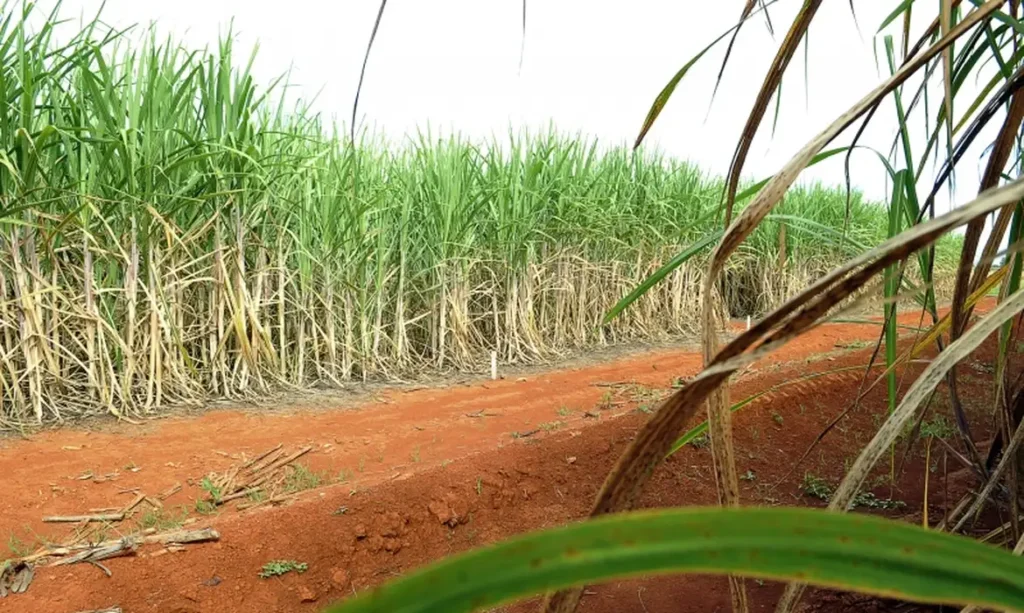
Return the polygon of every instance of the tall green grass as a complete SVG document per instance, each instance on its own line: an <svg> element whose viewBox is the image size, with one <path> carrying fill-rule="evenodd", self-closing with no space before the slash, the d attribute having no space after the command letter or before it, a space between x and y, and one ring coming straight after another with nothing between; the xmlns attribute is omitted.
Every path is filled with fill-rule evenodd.
<svg viewBox="0 0 1024 613"><path fill-rule="evenodd" d="M0 283L0 426L55 421L103 411L125 416L149 413L170 404L356 378L397 376L421 369L478 369L490 350L509 363L543 359L570 348L695 330L699 313L702 260L681 267L621 317L601 326L605 312L663 261L720 226L721 181L685 163L623 148L602 149L593 140L550 133L521 133L483 143L425 132L396 147L367 135L354 148L338 129L303 107L286 106L280 83L259 87L251 75L252 55L237 56L230 36L211 50L189 50L151 33L136 44L91 22L58 45L54 16L34 31L25 24L34 8L7 1L0 33ZM729 271L728 302L733 314L760 313L865 245L878 244L886 234L886 211L854 194L848 205L842 190L813 186L792 191L773 217L759 228Z"/></svg>

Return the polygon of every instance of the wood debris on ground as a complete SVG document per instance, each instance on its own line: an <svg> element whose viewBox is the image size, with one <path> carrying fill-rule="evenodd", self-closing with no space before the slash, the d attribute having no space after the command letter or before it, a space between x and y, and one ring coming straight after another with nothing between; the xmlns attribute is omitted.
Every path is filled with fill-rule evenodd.
<svg viewBox="0 0 1024 613"><path fill-rule="evenodd" d="M275 505L289 503L295 499L295 491L289 491L287 483L290 472L297 470L294 464L298 459L313 450L313 446L305 446L291 453L285 451L283 444L279 444L249 460L234 465L222 473L211 473L202 479L201 485L207 493L205 500L209 504L220 506L232 501L242 499L236 505L236 509L243 510L266 505Z"/></svg>
<svg viewBox="0 0 1024 613"><path fill-rule="evenodd" d="M138 535L129 535L116 539L94 542L78 531L63 543L46 545L35 552L19 559L5 561L0 569L0 599L12 593L26 592L34 577L34 568L38 566L57 566L84 563L93 564L109 577L113 573L100 562L113 558L136 555L143 545L159 545L163 548L149 555L156 555L184 549L183 545L220 540L220 534L214 529L207 527L194 530L178 529L159 533L151 528Z"/></svg>
<svg viewBox="0 0 1024 613"><path fill-rule="evenodd" d="M141 506L146 505L158 510L163 508L162 502L142 493L137 493L132 501L123 507L112 507L97 509L90 509L88 513L71 515L65 515L43 516L42 521L46 523L73 523L81 526L93 523L99 523L108 524L121 522L133 516Z"/></svg>

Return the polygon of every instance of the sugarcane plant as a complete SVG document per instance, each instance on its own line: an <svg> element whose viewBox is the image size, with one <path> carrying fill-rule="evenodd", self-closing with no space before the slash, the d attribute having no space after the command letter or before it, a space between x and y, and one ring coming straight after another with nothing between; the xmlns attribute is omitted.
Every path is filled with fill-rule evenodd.
<svg viewBox="0 0 1024 613"><path fill-rule="evenodd" d="M791 580L777 605L778 613L792 612L808 584L925 602L1024 611L1020 471L1024 467L1022 381L1013 372L1013 337L1024 301L1020 288L1022 179L1021 121L1024 115L1021 3L1011 0L941 1L928 5L907 0L896 3L878 33L889 76L818 134L772 177L755 186L752 199L741 207L741 175L752 142L821 5L821 0L804 0L782 40L743 129L716 209L722 230L706 241L714 244L701 279L701 330L705 369L670 396L640 430L607 477L586 522L532 533L447 559L341 603L331 611L468 611L543 592L545 613L574 612L586 583L639 574L690 572L729 574L733 611L749 611L744 576ZM728 389L730 376L823 321L857 291L881 294L883 324L876 355L884 355L889 414L830 497L828 510L744 508L741 503L735 465ZM856 130L844 154L856 151L865 126L885 112L894 112L899 129L888 153L875 152L892 185L884 239L862 246L856 254L792 295L732 341L720 343L728 267L779 209L803 170L822 158L839 135ZM931 401L944 382L959 435L957 454L978 478L977 486L932 527L846 513L871 472ZM721 507L634 512L633 506L653 470L679 443L679 433L706 410ZM993 335L998 338L993 414L998 438L983 458L957 391L957 365ZM966 151L1000 117L1002 122L992 140L977 196L938 215L934 202ZM739 22L679 70L656 98L636 140L639 145L693 65L717 44L732 44L744 23L770 10L772 2L745 1ZM975 542L958 533L990 503L1011 518L999 531L1003 546ZM690 247L671 259L608 313L611 318L627 315L649 291L701 250ZM901 296L912 296L929 328L901 353L896 322ZM956 267L941 273L936 244L963 230ZM904 390L894 373L926 349L938 353ZM953 288L949 314L939 317L937 289L948 276ZM981 297L995 291L997 305L986 313L975 312ZM915 8L930 17L923 32L911 32ZM923 116L924 138L908 126ZM942 161L933 172L925 172L932 155ZM982 244L985 219L992 216L991 232ZM938 94L940 105L926 104Z"/></svg>

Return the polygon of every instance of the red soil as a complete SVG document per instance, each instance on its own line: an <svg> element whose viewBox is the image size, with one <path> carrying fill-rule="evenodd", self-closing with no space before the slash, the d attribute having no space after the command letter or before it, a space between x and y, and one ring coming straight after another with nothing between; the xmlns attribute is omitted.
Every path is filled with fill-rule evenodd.
<svg viewBox="0 0 1024 613"><path fill-rule="evenodd" d="M43 432L26 439L0 439L0 474L5 475L5 493L0 499L0 535L28 543L67 534L39 521L43 515L80 514L92 508L121 506L134 496L121 491L133 488L154 496L179 482L185 487L164 504L188 506L197 526L213 525L221 532L221 541L159 556L144 548L138 556L107 560L111 578L90 564L40 568L28 592L0 600L0 611L70 612L119 605L127 613L158 612L312 611L438 558L531 529L553 526L583 517L608 470L647 417L628 391L609 408L600 408L608 388L599 383L630 381L650 388L667 389L675 377L696 374L701 360L692 352L658 351L601 365L452 388L387 392L382 401L353 409L264 412L217 410L195 417L177 417L135 426L122 425ZM795 462L828 422L846 409L862 385L863 370L853 369L790 386L762 397L735 415L735 437L747 504L818 504L799 488L806 471L835 482L874 431L886 405L882 384L797 468ZM334 476L345 473L346 481L304 492L292 506L238 512L229 505L216 517L197 516L191 508L204 495L197 482L209 472L225 470L244 454L250 457L277 444L315 446L303 460L310 469ZM730 396L735 401L797 376L865 364L871 349L853 350L843 345L877 339L878 326L829 323L788 345L736 379ZM625 581L588 588L582 612L728 611L728 588L721 577L687 576ZM640 503L645 507L715 503L710 450L686 447L657 470ZM917 447L898 486L875 489L877 497L904 500L909 514L921 510L923 455ZM983 415L991 390L983 375L968 367L963 396L972 399L971 409ZM261 566L274 558L307 562L308 572L269 579L257 578ZM806 599L828 610L871 610L868 603L817 591ZM779 585L748 583L755 610L770 610L779 594ZM940 518L948 496L941 463L929 490L932 518ZM972 361L982 371L992 349L984 349ZM463 521L452 528L441 522L453 514ZM534 603L521 603L506 610L528 611ZM533 436L515 439L513 432L533 431ZM902 323L917 325L917 316L908 315Z"/></svg>

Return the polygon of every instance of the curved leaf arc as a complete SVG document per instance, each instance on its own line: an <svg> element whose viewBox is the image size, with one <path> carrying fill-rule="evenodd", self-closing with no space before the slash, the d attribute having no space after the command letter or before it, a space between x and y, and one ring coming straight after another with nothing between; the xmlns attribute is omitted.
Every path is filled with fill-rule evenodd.
<svg viewBox="0 0 1024 613"><path fill-rule="evenodd" d="M821 586L933 604L975 604L1004 610L1024 611L1024 560L1011 552L958 536L928 530L894 520L857 514L838 514L816 509L747 507L670 509L617 514L552 529L534 532L441 561L327 609L328 613L389 613L468 612L552 590L631 576L676 573L727 573L778 580L797 580Z"/></svg>

